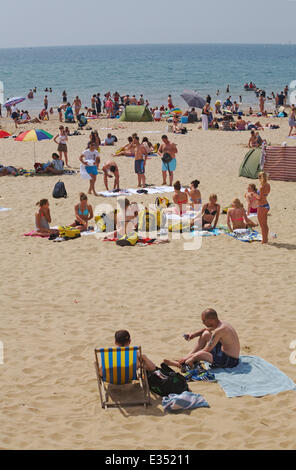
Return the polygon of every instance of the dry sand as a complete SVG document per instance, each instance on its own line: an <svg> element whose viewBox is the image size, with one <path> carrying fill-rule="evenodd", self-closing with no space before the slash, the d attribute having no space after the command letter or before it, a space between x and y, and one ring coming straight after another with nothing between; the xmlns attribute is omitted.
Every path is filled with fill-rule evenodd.
<svg viewBox="0 0 296 470"><path fill-rule="evenodd" d="M184 251L184 240L177 240L165 245L128 248L120 248L111 243L104 243L91 236L60 244L42 239L24 238L22 234L34 228L35 203L42 198L49 198L53 225L73 223L74 219L73 209L80 191L87 191L88 183L77 175L63 177L69 197L65 200L53 200L50 194L58 177L4 177L0 179L0 205L12 208L10 212L0 213L1 263L1 285L0 294L1 316L0 339L4 344L4 364L0 365L1 383L1 412L0 447L4 449L249 449L295 449L296 420L296 394L292 391L262 398L245 397L229 399L218 384L193 383L192 390L205 396L211 407L176 416L163 414L160 399L152 398L153 407L105 411L101 409L93 362L95 347L112 345L115 330L122 328L130 330L134 343L142 345L144 351L158 365L164 357L175 358L187 352L189 347L182 337L183 333L200 328L200 312L207 307L214 307L222 318L232 323L239 333L242 354L257 354L277 366L292 378L296 379L296 366L290 363L290 342L296 339L295 298L295 183L271 182L269 226L279 236L266 247L258 243L245 244L223 235L203 240L202 248L197 251ZM194 177L199 179L204 202L212 191L217 193L222 206L227 204L235 197L243 198L249 180L238 177L238 169L246 150L249 132L202 131L189 125L190 132L184 136L170 136L179 149L176 179L187 185ZM0 163L32 168L33 144L1 139L0 144ZM118 147L126 142L126 137L135 131L156 130L165 131L165 123L124 123L125 128L113 131L119 137ZM136 186L132 159L122 157L118 159L122 187ZM70 164L78 168L78 157L88 141L88 131L79 137L69 137ZM266 130L260 134L274 145L287 139L288 119L281 119L279 130ZM161 162L156 158L147 162L147 183L161 184ZM54 141L36 144L37 160L45 163L56 148ZM103 120L90 124L104 137L114 121ZM51 121L40 126L56 134L58 121ZM111 155L113 148L102 148L101 156L103 163ZM90 204L116 203L91 196ZM152 202L155 197L137 196L134 200ZM13 131L13 126L2 118L1 127ZM104 190L102 176L98 175L97 190ZM162 134L147 134L155 144ZM219 221L225 223L225 215Z"/></svg>

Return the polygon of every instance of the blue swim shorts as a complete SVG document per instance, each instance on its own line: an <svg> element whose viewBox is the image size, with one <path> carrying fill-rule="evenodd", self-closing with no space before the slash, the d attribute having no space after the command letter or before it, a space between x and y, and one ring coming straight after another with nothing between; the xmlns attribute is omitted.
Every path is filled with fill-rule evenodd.
<svg viewBox="0 0 296 470"><path fill-rule="evenodd" d="M232 368L236 367L239 363L239 359L229 356L222 351L222 346L221 342L216 343L218 344L209 352L212 354L213 358L212 368Z"/></svg>
<svg viewBox="0 0 296 470"><path fill-rule="evenodd" d="M176 170L176 166L177 162L176 163L176 158L174 158L168 163L162 163L162 171L167 171L174 172Z"/></svg>
<svg viewBox="0 0 296 470"><path fill-rule="evenodd" d="M97 166L93 165L95 166L85 166L85 168L88 174L93 175L98 175L98 171Z"/></svg>

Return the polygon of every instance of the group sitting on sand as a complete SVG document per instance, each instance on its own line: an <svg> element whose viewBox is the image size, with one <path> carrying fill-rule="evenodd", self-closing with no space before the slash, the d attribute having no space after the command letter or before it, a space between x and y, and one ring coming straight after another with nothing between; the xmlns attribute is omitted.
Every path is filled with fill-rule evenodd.
<svg viewBox="0 0 296 470"><path fill-rule="evenodd" d="M209 363L212 368L234 368L239 364L240 346L238 335L234 327L227 322L219 319L216 311L212 308L208 308L201 313L201 320L205 327L193 333L184 334L185 341L190 341L198 337L197 342L193 348L188 354L177 360L163 359L167 365L178 368L184 373L189 369L195 369L201 361ZM120 330L115 333L115 346L122 348L131 346L131 338L130 333L126 330ZM147 356L142 354L143 364L146 371L154 372L158 367ZM138 356L138 367L140 366ZM102 377L102 368L100 372Z"/></svg>

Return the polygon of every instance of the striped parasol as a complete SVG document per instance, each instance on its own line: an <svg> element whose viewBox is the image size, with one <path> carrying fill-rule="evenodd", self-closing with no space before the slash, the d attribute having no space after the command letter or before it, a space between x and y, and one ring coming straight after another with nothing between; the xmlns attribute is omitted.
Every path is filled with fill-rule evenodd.
<svg viewBox="0 0 296 470"><path fill-rule="evenodd" d="M38 141L47 140L51 140L54 136L45 131L41 129L31 129L33 130L26 131L22 133L17 137L16 136L15 141L26 142L34 142L34 163L35 161L35 143Z"/></svg>
<svg viewBox="0 0 296 470"><path fill-rule="evenodd" d="M20 141L27 142L31 141L35 142L45 140L51 140L54 136L45 131L41 129L31 129L33 130L26 131L22 133L17 137L15 139L16 141Z"/></svg>
<svg viewBox="0 0 296 470"><path fill-rule="evenodd" d="M7 107L15 105L22 102L27 98L23 97L14 97L9 99L4 103L3 107L4 106Z"/></svg>

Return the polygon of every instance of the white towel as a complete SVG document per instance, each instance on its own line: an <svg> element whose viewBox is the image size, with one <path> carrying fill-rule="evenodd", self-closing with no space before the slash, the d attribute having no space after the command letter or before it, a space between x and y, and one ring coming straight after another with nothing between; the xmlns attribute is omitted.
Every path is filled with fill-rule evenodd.
<svg viewBox="0 0 296 470"><path fill-rule="evenodd" d="M85 168L85 165L81 163L80 168L80 174L81 178L89 180L91 179L91 177L87 172Z"/></svg>

